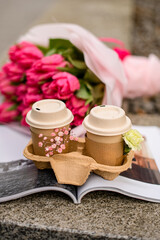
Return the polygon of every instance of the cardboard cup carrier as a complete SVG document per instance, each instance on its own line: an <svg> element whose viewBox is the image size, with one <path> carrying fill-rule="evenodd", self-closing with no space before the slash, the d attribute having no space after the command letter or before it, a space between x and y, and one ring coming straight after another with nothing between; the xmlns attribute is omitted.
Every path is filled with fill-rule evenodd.
<svg viewBox="0 0 160 240"><path fill-rule="evenodd" d="M124 148L124 142L122 138L122 134L130 130L131 126L131 122L129 118L125 114L124 110L118 107L110 105L102 105L93 108L88 116L86 116L83 122L83 125L87 131L85 151L87 155L95 159L97 163L105 165L114 166L118 166L122 165L124 158L123 154Z"/></svg>
<svg viewBox="0 0 160 240"><path fill-rule="evenodd" d="M118 176L122 172L128 169L131 164L134 152L130 151L127 155L123 156L123 143L122 134L131 128L131 122L125 115L124 111L120 108L113 106L107 106L103 105L92 109L90 113L84 120L83 124L87 131L87 135L85 139L78 139L78 141L69 141L69 125L73 118L72 113L66 107L64 103L58 100L42 100L33 104L32 109L27 115L26 119L30 127L32 135L32 139L24 150L24 156L34 162L38 169L52 168L59 184L70 184L80 186L85 183L85 182L92 171L107 180L112 180Z"/></svg>
<svg viewBox="0 0 160 240"><path fill-rule="evenodd" d="M26 117L26 122L30 125L30 129L32 137L32 139L34 154L37 155L51 157L55 154L68 152L69 144L69 134L70 130L69 125L73 120L73 116L71 112L62 101L57 100L53 99L46 99L37 102L32 105L32 110L29 111ZM47 168L51 168L50 163L46 162L36 162L35 163L37 167L42 169Z"/></svg>

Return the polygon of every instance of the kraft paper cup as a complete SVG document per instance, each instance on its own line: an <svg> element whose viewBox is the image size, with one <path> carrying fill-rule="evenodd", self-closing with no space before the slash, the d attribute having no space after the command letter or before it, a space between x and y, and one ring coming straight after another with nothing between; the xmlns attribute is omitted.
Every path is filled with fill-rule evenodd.
<svg viewBox="0 0 160 240"><path fill-rule="evenodd" d="M115 106L109 105L102 105L96 107L91 110L89 115L84 119L83 124L87 132L86 141L86 154L94 158L98 163L106 165L115 166L120 166L123 162L123 158L124 142L121 135L131 129L131 122L129 118L125 114L123 109Z"/></svg>
<svg viewBox="0 0 160 240"><path fill-rule="evenodd" d="M33 104L32 109L28 113L26 117L26 121L30 126L32 138L34 154L44 156L50 157L58 153L63 153L68 152L69 142L69 136L70 128L69 126L73 119L73 116L70 110L66 108L66 106L63 101L52 99L46 99L37 102Z"/></svg>

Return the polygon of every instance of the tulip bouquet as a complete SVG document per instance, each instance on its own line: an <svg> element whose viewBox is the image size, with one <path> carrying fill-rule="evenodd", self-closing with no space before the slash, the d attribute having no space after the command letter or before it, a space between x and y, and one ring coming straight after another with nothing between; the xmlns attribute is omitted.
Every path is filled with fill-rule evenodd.
<svg viewBox="0 0 160 240"><path fill-rule="evenodd" d="M8 53L9 57L9 61L2 68L0 75L0 93L4 96L4 100L0 107L0 122L3 123L14 121L20 121L22 125L27 125L25 118L27 113L31 108L33 103L42 99L59 99L65 102L66 106L71 110L74 116L74 121L71 123L75 126L80 125L88 111L94 106L102 103L104 92L104 84L99 79L85 64L83 53L68 40L62 39L50 39L48 47L37 46L29 42L23 41L11 47L10 48Z"/></svg>

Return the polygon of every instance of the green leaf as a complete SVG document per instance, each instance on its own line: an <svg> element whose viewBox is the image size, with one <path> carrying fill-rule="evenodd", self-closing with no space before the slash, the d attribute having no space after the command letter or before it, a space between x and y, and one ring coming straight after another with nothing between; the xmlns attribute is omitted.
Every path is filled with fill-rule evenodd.
<svg viewBox="0 0 160 240"><path fill-rule="evenodd" d="M75 68L63 67L58 67L56 68L64 72L68 72L76 76L79 76L77 75L81 74L81 70L78 69L74 67Z"/></svg>
<svg viewBox="0 0 160 240"><path fill-rule="evenodd" d="M82 61L74 59L70 56L68 56L68 59L73 66L79 69L86 69L87 67L84 61Z"/></svg>
<svg viewBox="0 0 160 240"><path fill-rule="evenodd" d="M40 49L38 50L42 50L40 51L45 55L48 50L48 48L38 45L35 45Z"/></svg>
<svg viewBox="0 0 160 240"><path fill-rule="evenodd" d="M101 83L100 79L89 69L87 69L85 74L84 79L86 79L88 82L98 84L96 83Z"/></svg>
<svg viewBox="0 0 160 240"><path fill-rule="evenodd" d="M88 101L85 102L85 106L86 105L90 104L93 100L93 97L92 97L86 100Z"/></svg>
<svg viewBox="0 0 160 240"><path fill-rule="evenodd" d="M50 49L50 50L46 52L45 56L50 56L56 53L56 50L54 49Z"/></svg>
<svg viewBox="0 0 160 240"><path fill-rule="evenodd" d="M104 90L105 88L103 83L101 83L96 85L91 89L93 90L91 90L93 98L96 99L103 98L104 94Z"/></svg>
<svg viewBox="0 0 160 240"><path fill-rule="evenodd" d="M22 119L22 117L23 116L19 115L15 117L16 122L17 121L21 121Z"/></svg>
<svg viewBox="0 0 160 240"><path fill-rule="evenodd" d="M11 97L12 102L13 101L17 101L17 96L13 95Z"/></svg>
<svg viewBox="0 0 160 240"><path fill-rule="evenodd" d="M17 109L18 105L19 104L13 104L12 106L7 109L7 111L12 111Z"/></svg>
<svg viewBox="0 0 160 240"><path fill-rule="evenodd" d="M74 54L74 49L73 48L69 48L65 50L64 49L62 53L63 57L68 58L69 56Z"/></svg>
<svg viewBox="0 0 160 240"><path fill-rule="evenodd" d="M129 147L125 142L124 149L124 154L127 154L131 151L131 147L130 149Z"/></svg>
<svg viewBox="0 0 160 240"><path fill-rule="evenodd" d="M85 100L90 100L90 103L93 99L93 97L90 90L88 89L84 81L80 80L80 89L77 91L76 96Z"/></svg>
<svg viewBox="0 0 160 240"><path fill-rule="evenodd" d="M69 40L63 39L49 39L49 49L57 49L55 50L60 49L66 49L72 47L73 45Z"/></svg>
<svg viewBox="0 0 160 240"><path fill-rule="evenodd" d="M41 81L38 82L38 86L39 84L40 86L45 83L46 83L48 79Z"/></svg>

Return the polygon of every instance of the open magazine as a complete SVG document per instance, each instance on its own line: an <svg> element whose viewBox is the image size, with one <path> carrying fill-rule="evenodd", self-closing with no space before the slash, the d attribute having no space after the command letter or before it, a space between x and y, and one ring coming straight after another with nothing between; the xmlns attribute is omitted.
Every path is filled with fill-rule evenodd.
<svg viewBox="0 0 160 240"><path fill-rule="evenodd" d="M160 141L160 128L154 127L135 126L135 128L141 132L145 139L143 143L142 150L138 153L135 154L135 158L133 159L132 168L129 169L112 181L106 180L92 173L89 177L84 185L79 187L71 185L58 184L56 178L52 169L38 170L32 161L26 159L23 155L23 150L29 141L30 140L30 136L21 132L18 132L17 129L1 125L0 128L0 202L3 202L15 199L35 193L45 191L60 191L70 196L74 203L80 203L82 198L89 192L100 190L117 192L128 196L153 202L160 202L160 149L159 145Z"/></svg>

